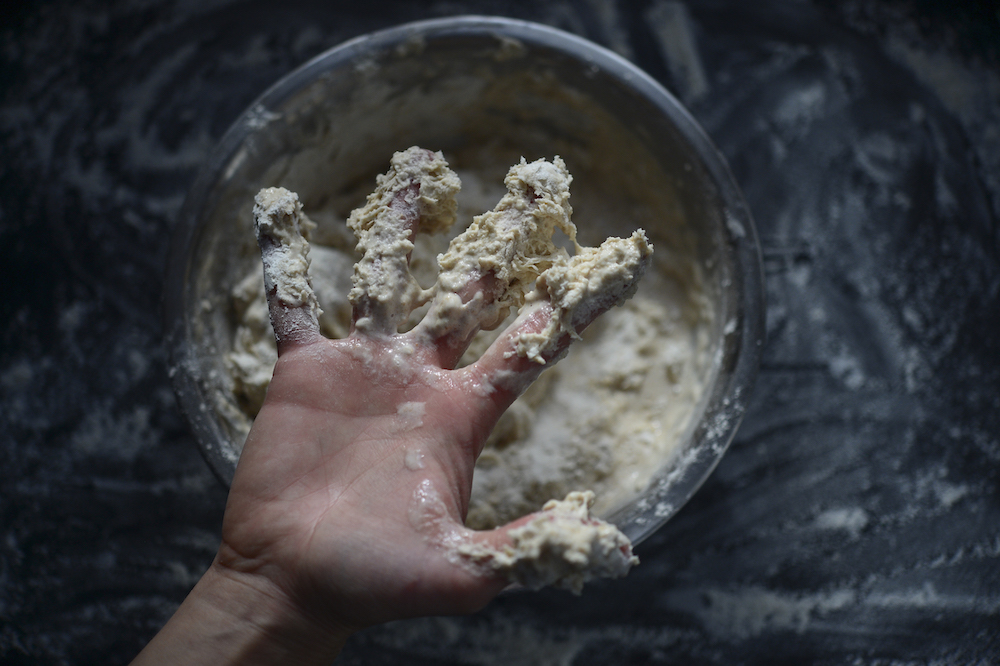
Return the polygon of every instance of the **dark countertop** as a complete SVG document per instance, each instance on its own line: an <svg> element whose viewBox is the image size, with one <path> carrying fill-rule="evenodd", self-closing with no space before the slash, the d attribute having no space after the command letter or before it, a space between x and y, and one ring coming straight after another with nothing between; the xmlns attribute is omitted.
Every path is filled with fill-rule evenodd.
<svg viewBox="0 0 1000 666"><path fill-rule="evenodd" d="M338 664L1000 664L1000 152L1000 18L994 5L979 0L949 11L946 1L569 1L363 2L137 0L112 2L57 0L44 3L6 2L0 19L0 241L5 289L0 311L0 661L6 664L126 663L159 628L212 560L226 494L201 458L177 408L168 379L159 308L168 238L194 172L231 121L268 85L315 54L362 32L417 18L459 13L493 13L538 20L585 36L628 56L679 95L726 155L754 213L763 244L769 339L749 414L724 460L700 492L674 519L636 550L643 562L626 580L594 585L580 598L557 592L506 595L472 617L416 620L372 628L353 637Z"/></svg>

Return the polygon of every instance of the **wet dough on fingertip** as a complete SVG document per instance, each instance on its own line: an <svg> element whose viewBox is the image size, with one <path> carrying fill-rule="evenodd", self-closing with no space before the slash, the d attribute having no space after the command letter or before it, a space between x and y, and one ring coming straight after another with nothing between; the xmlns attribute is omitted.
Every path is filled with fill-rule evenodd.
<svg viewBox="0 0 1000 666"><path fill-rule="evenodd" d="M310 265L308 234L315 225L303 212L297 194L281 187L263 188L256 196L253 211L255 229L262 254L266 292L287 308L305 308L316 323L322 312L311 284L308 270Z"/></svg>
<svg viewBox="0 0 1000 666"><path fill-rule="evenodd" d="M518 355L540 363L547 362L565 334L579 339L578 330L587 325L602 312L622 304L634 295L640 280L649 267L653 250L643 230L639 229L626 239L609 238L596 248L580 248L577 254L565 261L558 262L539 276L534 290L527 300L546 300L551 304L552 315L545 329L537 333L519 335L514 349Z"/></svg>
<svg viewBox="0 0 1000 666"><path fill-rule="evenodd" d="M473 315L485 329L495 328L508 316L510 309L520 307L536 278L555 262L568 260L568 253L553 242L554 231L561 230L575 245L576 229L571 221L572 209L569 203L571 176L561 158L555 157L553 161L541 159L529 163L523 159L509 170L504 182L508 191L492 210L476 217L466 230L452 241L447 251L438 256L439 274L435 290L440 303L449 305L432 311L425 326L430 331L447 329L460 314L458 306L447 298L448 294L459 293L486 275L490 275L502 287L492 300L467 306L476 310Z"/></svg>

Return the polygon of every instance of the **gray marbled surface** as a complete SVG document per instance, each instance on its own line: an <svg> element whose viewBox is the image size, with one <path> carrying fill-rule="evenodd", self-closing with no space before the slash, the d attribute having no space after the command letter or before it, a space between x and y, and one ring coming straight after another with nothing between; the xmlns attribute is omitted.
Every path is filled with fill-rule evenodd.
<svg viewBox="0 0 1000 666"><path fill-rule="evenodd" d="M0 239L4 291L0 311L0 661L6 664L125 664L163 623L212 559L226 495L202 461L175 405L161 343L160 298L168 238L192 175L231 121L265 87L308 58L356 34L416 18L474 12L534 19L586 36L632 59L678 94L725 153L753 211L763 243L769 338L750 413L718 470L680 514L637 550L643 562L625 581L595 585L580 598L553 592L507 595L472 617L403 621L356 634L339 660L345 664L1000 664L1000 126L1000 19L991 3L893 2L658 0L363 2L137 0L106 2L57 0L43 3L7 2L0 11Z"/></svg>

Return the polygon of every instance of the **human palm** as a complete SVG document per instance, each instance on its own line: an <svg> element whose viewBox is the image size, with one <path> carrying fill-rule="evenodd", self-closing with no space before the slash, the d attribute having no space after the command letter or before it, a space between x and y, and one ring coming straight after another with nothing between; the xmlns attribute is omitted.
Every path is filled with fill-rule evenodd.
<svg viewBox="0 0 1000 666"><path fill-rule="evenodd" d="M227 566L268 576L300 604L321 607L333 598L344 607L335 611L344 623L368 624L404 616L465 612L482 606L506 584L504 579L487 577L467 567L457 566L446 548L448 537L502 539L502 533L475 535L461 527L468 507L474 462L496 420L515 395L508 391L476 392L491 358L459 370L445 370L413 356L404 368L395 367L387 342L358 336L338 341L321 338L282 351L266 399L248 439L232 486L223 534ZM440 523L432 520L440 509Z"/></svg>

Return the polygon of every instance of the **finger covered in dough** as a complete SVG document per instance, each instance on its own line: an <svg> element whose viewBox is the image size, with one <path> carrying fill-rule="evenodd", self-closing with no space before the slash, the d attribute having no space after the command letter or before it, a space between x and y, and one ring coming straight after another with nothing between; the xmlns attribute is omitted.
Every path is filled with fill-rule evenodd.
<svg viewBox="0 0 1000 666"><path fill-rule="evenodd" d="M309 277L309 245L307 237L314 224L303 212L297 195L282 187L263 188L256 196L253 211L256 235L262 258L265 292L279 353L290 344L309 342L320 336L318 318L322 313Z"/></svg>
<svg viewBox="0 0 1000 666"><path fill-rule="evenodd" d="M412 311L426 300L427 296L409 271L409 258L414 246L413 239L417 232L433 233L445 230L454 223L457 206L455 197L460 187L459 179L446 163L441 153L414 147L393 155L389 171L378 177L376 190L369 196L365 205L353 211L347 223L358 239L357 249L363 254L354 269L353 286L348 297L354 309L354 328L361 333L371 335L393 335Z"/></svg>

